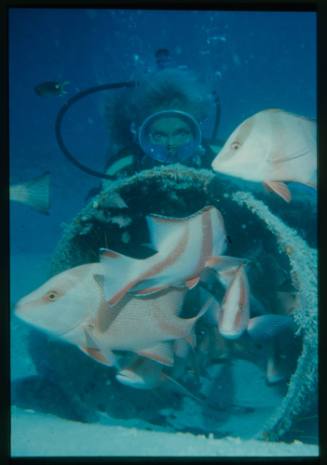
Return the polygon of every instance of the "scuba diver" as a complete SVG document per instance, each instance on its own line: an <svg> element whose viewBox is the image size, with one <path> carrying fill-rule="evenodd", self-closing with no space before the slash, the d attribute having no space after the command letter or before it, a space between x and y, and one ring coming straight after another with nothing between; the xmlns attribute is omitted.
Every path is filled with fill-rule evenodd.
<svg viewBox="0 0 327 465"><path fill-rule="evenodd" d="M111 180L132 175L139 171L157 166L178 163L192 167L210 169L211 163L217 153L219 146L223 144L217 137L220 120L220 100L215 92L211 92L197 80L194 74L185 67L176 67L167 49L160 48L155 53L156 71L137 81L132 81L100 85L87 89L72 97L62 108L58 114L56 124L56 135L58 143L65 156L82 170L94 176ZM110 144L107 161L103 172L97 172L79 162L66 147L62 137L61 128L63 118L69 108L78 100L92 93L104 90L114 90L124 89L118 93L113 92L106 106L106 119ZM203 136L203 127L208 121L213 105L215 109L215 117L211 136L207 140ZM87 199L101 191L101 186L93 189L87 194Z"/></svg>
<svg viewBox="0 0 327 465"><path fill-rule="evenodd" d="M208 141L203 138L202 127L207 118L213 96L199 83L192 72L182 69L166 67L146 77L133 88L126 90L123 95L116 96L108 103L106 111L111 146L106 167L106 173L115 177L128 176L138 171L165 164L179 163L189 166L201 168L210 168L211 163L217 152Z"/></svg>

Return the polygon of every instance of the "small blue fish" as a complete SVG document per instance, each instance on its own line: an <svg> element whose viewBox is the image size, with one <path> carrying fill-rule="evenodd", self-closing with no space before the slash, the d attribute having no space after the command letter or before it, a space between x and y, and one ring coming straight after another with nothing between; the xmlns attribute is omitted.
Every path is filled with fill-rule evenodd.
<svg viewBox="0 0 327 465"><path fill-rule="evenodd" d="M70 83L68 82L70 81L62 81L64 82L56 81L47 81L41 83L34 87L35 93L40 96L44 97L51 96L60 96L65 94L68 92L63 88Z"/></svg>
<svg viewBox="0 0 327 465"><path fill-rule="evenodd" d="M264 315L261 315L250 319L247 327L247 331L253 340L257 342L264 342L272 339L284 332L284 331L295 330L295 325L294 321L292 317L288 315L268 314Z"/></svg>

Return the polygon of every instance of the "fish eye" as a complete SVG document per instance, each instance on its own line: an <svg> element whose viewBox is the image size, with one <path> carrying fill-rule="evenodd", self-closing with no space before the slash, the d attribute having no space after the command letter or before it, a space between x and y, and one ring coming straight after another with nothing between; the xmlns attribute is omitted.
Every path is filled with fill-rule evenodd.
<svg viewBox="0 0 327 465"><path fill-rule="evenodd" d="M235 141L231 144L231 148L234 150L240 149L238 148L241 146L240 142L236 141Z"/></svg>
<svg viewBox="0 0 327 465"><path fill-rule="evenodd" d="M58 292L54 290L49 291L46 295L46 299L51 302L55 301L56 300L58 296Z"/></svg>

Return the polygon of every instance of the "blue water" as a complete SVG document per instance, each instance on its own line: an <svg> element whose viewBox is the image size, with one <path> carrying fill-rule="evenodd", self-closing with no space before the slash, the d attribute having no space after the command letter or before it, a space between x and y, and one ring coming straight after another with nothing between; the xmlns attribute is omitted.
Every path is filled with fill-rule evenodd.
<svg viewBox="0 0 327 465"><path fill-rule="evenodd" d="M59 223L67 221L82 207L84 195L97 182L65 161L57 145L54 133L54 124L57 113L66 97L41 98L34 93L34 86L46 80L70 80L69 97L78 90L102 83L129 80L138 68L142 70L155 69L154 50L163 47L169 48L178 65L186 65L217 91L221 99L222 109L220 136L225 138L246 117L262 109L276 107L311 117L316 115L316 60L315 17L314 13L240 12L179 12L65 9L11 9L9 25L10 117L10 163L12 180L24 180L49 169L53 175L51 216L45 218L19 205L12 209L12 245L20 250L51 250L60 234ZM73 135L70 147L76 156L83 156L84 152L100 160L99 168L104 161L108 142L104 124L99 117L98 108L102 97L100 93L85 100L82 111L72 111L73 116L69 121L69 130ZM100 123L96 128L88 123L89 118ZM224 37L225 41L209 39L218 36ZM24 241L20 228L24 223Z"/></svg>
<svg viewBox="0 0 327 465"><path fill-rule="evenodd" d="M172 11L57 9L11 8L9 18L10 175L12 183L24 181L47 171L51 172L51 208L49 216L43 216L24 205L12 203L10 214L11 256L17 258L21 253L30 256L51 255L62 233L62 224L70 222L85 204L85 197L90 189L98 184L98 180L79 170L65 159L56 142L54 127L56 116L65 101L79 91L95 85L129 80L156 70L154 52L159 48L168 48L176 66L183 66L195 72L210 91L214 90L220 95L222 110L219 137L226 139L234 128L246 118L258 111L268 108L279 108L311 118L316 118L316 18L314 13L253 12ZM70 149L79 158L97 170L101 170L105 162L109 142L103 115L104 93L98 93L77 104L65 119L65 136ZM39 97L33 89L39 83L52 80L69 81L65 96ZM34 281L24 281L19 263L13 271L13 301L33 290ZM40 278L36 272L35 281L40 285ZM207 137L211 128L209 120Z"/></svg>

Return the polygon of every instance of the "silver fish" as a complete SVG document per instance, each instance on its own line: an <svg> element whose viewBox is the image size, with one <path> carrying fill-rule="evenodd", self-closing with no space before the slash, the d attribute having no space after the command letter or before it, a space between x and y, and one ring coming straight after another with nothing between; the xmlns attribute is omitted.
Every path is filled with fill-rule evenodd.
<svg viewBox="0 0 327 465"><path fill-rule="evenodd" d="M10 185L9 190L9 195L10 201L18 202L29 206L41 213L48 214L50 206L50 173L47 172L42 175L32 179L23 183L16 184Z"/></svg>
<svg viewBox="0 0 327 465"><path fill-rule="evenodd" d="M105 298L111 306L115 305L123 298L126 293L131 291L135 294L144 295L159 291L170 286L185 285L191 290L200 280L200 275L204 268L217 263L223 264L225 258L221 256L226 246L226 238L223 217L216 208L210 206L204 208L190 216L185 218L171 218L158 215L149 215L147 219L152 243L157 253L145 259L135 259L107 249L101 249L101 255L100 259L104 266L106 277L104 285Z"/></svg>

